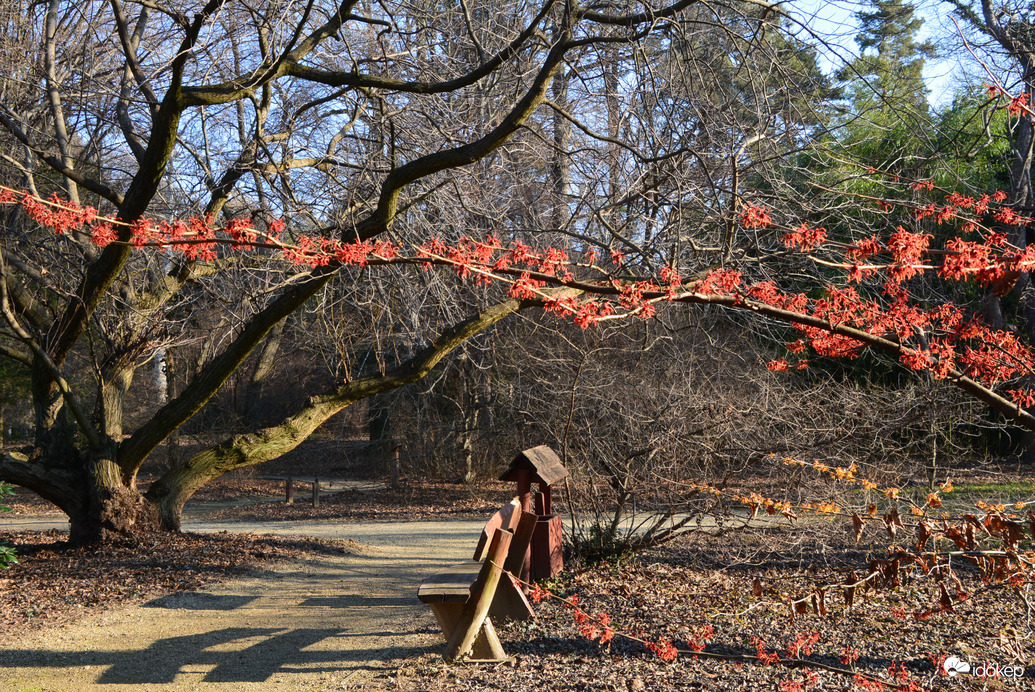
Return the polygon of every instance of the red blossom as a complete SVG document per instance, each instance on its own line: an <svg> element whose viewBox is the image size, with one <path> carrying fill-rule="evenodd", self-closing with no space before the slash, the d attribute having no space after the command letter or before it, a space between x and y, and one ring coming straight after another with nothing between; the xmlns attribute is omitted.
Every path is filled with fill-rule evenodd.
<svg viewBox="0 0 1035 692"><path fill-rule="evenodd" d="M784 295L772 280L750 285L745 291L748 296L753 299L766 304L775 306L782 303Z"/></svg>
<svg viewBox="0 0 1035 692"><path fill-rule="evenodd" d="M878 236L874 236L856 242L854 247L848 248L845 252L846 258L853 260L864 260L883 252L883 247Z"/></svg>
<svg viewBox="0 0 1035 692"><path fill-rule="evenodd" d="M904 664L900 662L898 663L893 662L889 665L888 670L889 676L896 680L898 683L903 683L907 682L909 678L909 674Z"/></svg>
<svg viewBox="0 0 1035 692"><path fill-rule="evenodd" d="M948 204L965 209L970 209L974 207L976 203L974 197L965 196L960 193L954 191L946 195L945 199Z"/></svg>
<svg viewBox="0 0 1035 692"><path fill-rule="evenodd" d="M645 642L644 646L650 651L663 661L670 662L675 660L678 656L678 650L668 639L661 639L657 642Z"/></svg>
<svg viewBox="0 0 1035 692"><path fill-rule="evenodd" d="M768 212L764 207L753 205L747 205L741 213L739 218L741 225L748 229L759 228L765 228L772 224L771 218Z"/></svg>
<svg viewBox="0 0 1035 692"><path fill-rule="evenodd" d="M995 213L993 218L997 221L1005 225L1011 226L1022 225L1026 222L1026 219L1019 214L1016 210L1011 207L1002 207L999 211Z"/></svg>
<svg viewBox="0 0 1035 692"><path fill-rule="evenodd" d="M860 651L851 648L847 643L843 648L841 653L840 660L842 664L850 666L856 662L860 658L861 654Z"/></svg>
<svg viewBox="0 0 1035 692"><path fill-rule="evenodd" d="M804 633L799 633L796 637L795 641L788 645L786 652L787 658L799 658L802 654L806 655L811 655L813 649L820 637L819 631L814 631L807 635Z"/></svg>
<svg viewBox="0 0 1035 692"><path fill-rule="evenodd" d="M846 275L849 282L860 283L878 270L874 267L865 267L857 264L853 264Z"/></svg>
<svg viewBox="0 0 1035 692"><path fill-rule="evenodd" d="M714 637L714 629L709 623L693 633L687 640L687 644L690 650L694 652L702 652L706 646Z"/></svg>
<svg viewBox="0 0 1035 692"><path fill-rule="evenodd" d="M1010 396L1011 400L1019 406L1025 408L1029 408L1035 406L1035 391L1028 389L1014 389L1005 391Z"/></svg>
<svg viewBox="0 0 1035 692"><path fill-rule="evenodd" d="M909 368L915 370L927 370L933 363L929 351L910 349L904 349L900 356L900 360Z"/></svg>
<svg viewBox="0 0 1035 692"><path fill-rule="evenodd" d="M741 282L742 275L741 272L734 270L712 270L701 283L697 289L699 293L714 293L720 295L728 295L734 292Z"/></svg>
<svg viewBox="0 0 1035 692"><path fill-rule="evenodd" d="M280 236L286 228L286 222L281 217L270 222L268 227L267 232L271 240L275 242L279 241Z"/></svg>
<svg viewBox="0 0 1035 692"><path fill-rule="evenodd" d="M853 678L853 682L866 692L881 692L886 689L885 685L879 681L873 680L861 674L856 674Z"/></svg>
<svg viewBox="0 0 1035 692"><path fill-rule="evenodd" d="M105 223L101 223L92 227L91 232L91 241L99 247L103 248L117 240L117 234L111 224Z"/></svg>
<svg viewBox="0 0 1035 692"><path fill-rule="evenodd" d="M251 243L255 242L257 235L250 219L239 218L235 218L229 220L226 224L225 229L226 233L235 241L235 247L243 243Z"/></svg>
<svg viewBox="0 0 1035 692"><path fill-rule="evenodd" d="M789 248L799 247L801 252L808 252L821 245L826 241L827 233L825 228L811 228L806 224L803 223L793 231L783 235L781 239L785 246Z"/></svg>
<svg viewBox="0 0 1035 692"><path fill-rule="evenodd" d="M756 647L756 655L760 663L764 665L769 665L779 661L779 655L774 652L767 652L766 649L765 644L760 638L752 636L750 639L751 643Z"/></svg>
<svg viewBox="0 0 1035 692"><path fill-rule="evenodd" d="M1030 93L1024 92L1012 97L1006 108L1010 114L1015 116L1030 110L1029 107Z"/></svg>
<svg viewBox="0 0 1035 692"><path fill-rule="evenodd" d="M539 297L538 289L542 288L546 283L542 281L532 279L529 272L524 272L512 286L509 292L510 298L525 299L534 299Z"/></svg>

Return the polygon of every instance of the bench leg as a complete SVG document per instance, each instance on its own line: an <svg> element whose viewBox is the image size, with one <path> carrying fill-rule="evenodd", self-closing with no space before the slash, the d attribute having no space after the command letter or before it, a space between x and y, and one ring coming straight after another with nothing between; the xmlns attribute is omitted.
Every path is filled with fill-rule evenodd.
<svg viewBox="0 0 1035 692"><path fill-rule="evenodd" d="M499 661L507 658L489 617L486 617L474 642L470 657L476 660ZM445 640L449 642L463 615L464 604L448 603L430 604L443 632Z"/></svg>

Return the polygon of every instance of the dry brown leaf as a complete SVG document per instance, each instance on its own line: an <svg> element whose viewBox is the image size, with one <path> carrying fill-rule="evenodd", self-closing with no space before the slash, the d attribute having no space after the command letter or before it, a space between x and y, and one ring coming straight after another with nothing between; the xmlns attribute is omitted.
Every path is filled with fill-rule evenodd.
<svg viewBox="0 0 1035 692"><path fill-rule="evenodd" d="M857 513L853 513L851 518L852 522L852 527L855 543L858 544L862 535L863 530L865 523Z"/></svg>

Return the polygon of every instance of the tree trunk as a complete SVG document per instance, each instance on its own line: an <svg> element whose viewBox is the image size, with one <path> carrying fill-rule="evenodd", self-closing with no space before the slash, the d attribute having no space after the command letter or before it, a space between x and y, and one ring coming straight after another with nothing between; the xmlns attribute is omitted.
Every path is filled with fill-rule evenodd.
<svg viewBox="0 0 1035 692"><path fill-rule="evenodd" d="M552 118L554 145L551 164L551 172L553 195L551 210L551 224L554 230L565 228L569 215L568 202L570 175L570 162L568 157L571 123L558 112L554 112ZM555 104L565 110L568 105L568 75L566 67L562 65L552 85L552 97Z"/></svg>
<svg viewBox="0 0 1035 692"><path fill-rule="evenodd" d="M157 514L153 505L147 502L137 490L125 484L118 464L108 458L94 458L89 461L90 468L89 477L83 489L84 497L77 510L69 511L69 541L75 545L95 544L152 532L158 529Z"/></svg>
<svg viewBox="0 0 1035 692"><path fill-rule="evenodd" d="M69 541L74 545L96 544L152 532L158 529L157 513L153 505L147 502L138 492L119 485L108 485L101 479L95 477L88 490L87 504L83 511L69 514Z"/></svg>
<svg viewBox="0 0 1035 692"><path fill-rule="evenodd" d="M262 393L263 387L273 370L276 359L282 340L286 322L282 320L271 329L264 342L247 385L244 406L241 412L244 417L253 421L263 416L264 410L262 399Z"/></svg>

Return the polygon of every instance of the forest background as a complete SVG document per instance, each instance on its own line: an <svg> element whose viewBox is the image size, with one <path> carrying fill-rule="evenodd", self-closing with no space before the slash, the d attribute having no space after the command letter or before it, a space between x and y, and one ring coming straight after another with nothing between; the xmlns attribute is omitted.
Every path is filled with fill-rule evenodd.
<svg viewBox="0 0 1035 692"><path fill-rule="evenodd" d="M614 523L629 506L681 512L712 502L691 484L780 477L773 454L855 469L875 481L945 483L955 465L1032 460L1030 362L1023 347L1035 334L1035 305L1027 265L1007 266L1032 240L1032 6L953 1L937 5L955 23L923 40L917 10L902 0L877 0L848 8L853 47L812 30L806 8L760 2L698 3L422 2L268 3L70 2L10 2L0 10L0 182L2 189L0 415L5 444L0 480L32 490L70 514L74 541L92 542L154 526L176 529L185 500L211 479L276 459L316 435L335 439L343 464L389 465L399 448L403 474L463 481L496 476L515 450L545 442L559 451L585 501L606 506ZM970 349L1010 365L985 378L976 356L937 357L941 327L918 323L883 350L842 338L834 346L775 314L743 309L721 278L736 276L741 287L775 286L814 305L849 287L875 305L911 304L931 313L959 308L985 325ZM961 234L1002 250L992 276L937 271ZM962 65L933 108L922 69L933 58ZM933 248L906 260L894 246L900 232ZM866 266L867 241L892 258ZM804 489L792 487L781 500L802 501Z"/></svg>

